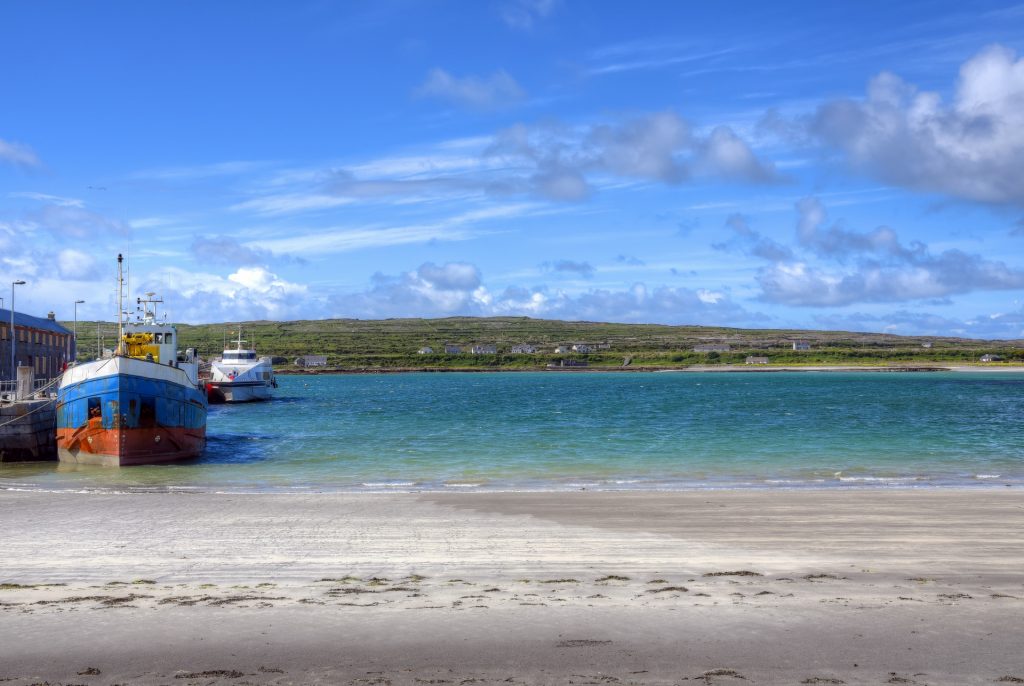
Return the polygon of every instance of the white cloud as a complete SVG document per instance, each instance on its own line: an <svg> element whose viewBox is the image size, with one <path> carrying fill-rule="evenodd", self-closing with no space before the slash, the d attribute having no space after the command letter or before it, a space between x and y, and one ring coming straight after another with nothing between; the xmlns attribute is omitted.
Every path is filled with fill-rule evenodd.
<svg viewBox="0 0 1024 686"><path fill-rule="evenodd" d="M332 297L332 316L374 318L412 316L484 316L517 315L575 320L720 324L763 323L767 318L760 314L748 312L731 301L726 294L705 289L695 290L637 283L624 290L594 289L575 294L542 286L531 288L515 286L499 291L488 289L475 265L463 263L450 263L440 266L428 263L414 271L395 276L375 274L372 287L367 291Z"/></svg>
<svg viewBox="0 0 1024 686"><path fill-rule="evenodd" d="M54 205L50 204L26 216L29 221L48 231L55 236L64 239L85 239L93 242L110 237L122 237L130 235L131 227L124 222L74 205Z"/></svg>
<svg viewBox="0 0 1024 686"><path fill-rule="evenodd" d="M63 207L70 207L81 208L85 206L82 200L35 192L13 192L8 194L11 197L20 197L47 203Z"/></svg>
<svg viewBox="0 0 1024 686"><path fill-rule="evenodd" d="M244 244L253 248L297 255L316 255L351 251L369 248L437 241L464 241L483 235L484 231L474 225L490 220L528 215L535 212L535 205L523 203L503 205L469 211L428 223L396 227L370 226L356 228L336 227L304 233L294 229L290 237L254 240Z"/></svg>
<svg viewBox="0 0 1024 686"><path fill-rule="evenodd" d="M560 0L511 0L504 5L501 12L502 18L509 27L518 30L532 30L539 21L551 15L558 5Z"/></svg>
<svg viewBox="0 0 1024 686"><path fill-rule="evenodd" d="M310 316L318 310L317 300L310 296L307 286L288 281L262 267L243 267L226 277L214 273L192 272L175 267L166 267L147 274L138 290L155 292L163 297L168 312L175 321L206 322L233 321L248 319L284 319Z"/></svg>
<svg viewBox="0 0 1024 686"><path fill-rule="evenodd" d="M233 211L250 211L260 214L273 215L290 214L316 210L329 209L350 204L354 201L350 198L342 197L320 193L289 193L263 196L232 205L229 209Z"/></svg>
<svg viewBox="0 0 1024 686"><path fill-rule="evenodd" d="M758 254L774 263L759 270L757 279L765 300L786 305L832 307L861 303L944 299L948 296L982 290L1024 290L1024 269L953 249L934 254L925 244L918 242L903 246L894 230L882 226L870 232L851 231L838 223L825 229L826 211L817 199L807 198L798 202L797 244L803 251L826 261L817 265L777 250L774 255ZM747 237L759 244L765 241L754 234Z"/></svg>
<svg viewBox="0 0 1024 686"><path fill-rule="evenodd" d="M890 73L883 73L871 80L865 100L836 100L822 105L807 126L812 136L840 151L851 166L893 184L979 202L1024 205L1024 63L1011 48L994 45L983 50L962 65L952 101L947 103L935 92L921 91Z"/></svg>
<svg viewBox="0 0 1024 686"><path fill-rule="evenodd" d="M500 70L487 77L467 76L458 78L439 68L434 68L429 73L425 82L415 90L416 95L423 97L433 97L450 101L456 104L476 109L489 110L507 106L525 98L525 92L517 82L504 70Z"/></svg>
<svg viewBox="0 0 1024 686"><path fill-rule="evenodd" d="M91 280L99 278L100 271L94 257L86 252L69 248L57 252L57 266L61 277L70 280Z"/></svg>
<svg viewBox="0 0 1024 686"><path fill-rule="evenodd" d="M23 169L38 169L43 167L42 163L32 148L26 145L14 142L6 141L0 138L0 162L6 162Z"/></svg>
<svg viewBox="0 0 1024 686"><path fill-rule="evenodd" d="M256 161L230 161L209 164L178 167L172 167L142 170L132 174L131 178L142 179L150 179L166 181L188 181L225 176L237 176L257 171L266 167L269 163Z"/></svg>

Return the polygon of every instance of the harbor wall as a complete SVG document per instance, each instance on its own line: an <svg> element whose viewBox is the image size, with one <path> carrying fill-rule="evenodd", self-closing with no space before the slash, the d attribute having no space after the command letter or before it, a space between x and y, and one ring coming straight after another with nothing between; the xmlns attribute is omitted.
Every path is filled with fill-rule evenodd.
<svg viewBox="0 0 1024 686"><path fill-rule="evenodd" d="M56 418L55 411L56 403L54 399L42 399L38 400L21 400L11 403L0 403L0 462L47 461L57 459L56 440Z"/></svg>

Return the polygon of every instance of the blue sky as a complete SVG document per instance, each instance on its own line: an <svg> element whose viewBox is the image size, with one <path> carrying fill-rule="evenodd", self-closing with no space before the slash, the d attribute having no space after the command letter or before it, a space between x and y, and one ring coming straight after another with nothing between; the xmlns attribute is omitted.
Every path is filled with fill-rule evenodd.
<svg viewBox="0 0 1024 686"><path fill-rule="evenodd" d="M385 1L367 2L3 3L0 15L0 296L9 301L9 281L22 278L17 308L69 317L76 298L81 318L113 318L114 256L129 254L133 290L161 292L174 320L196 322L255 319L488 315L783 328L822 328L1024 339L1024 6L1001 3L599 3L577 0Z"/></svg>

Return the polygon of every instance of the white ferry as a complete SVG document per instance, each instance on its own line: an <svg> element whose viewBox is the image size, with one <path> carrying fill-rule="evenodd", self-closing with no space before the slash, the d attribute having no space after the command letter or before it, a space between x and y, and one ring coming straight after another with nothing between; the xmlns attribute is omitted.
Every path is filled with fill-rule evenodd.
<svg viewBox="0 0 1024 686"><path fill-rule="evenodd" d="M257 357L255 350L243 348L242 330L240 326L235 350L224 350L220 359L213 360L210 365L210 376L206 383L207 396L210 403L231 403L270 400L272 389L277 387L270 357Z"/></svg>

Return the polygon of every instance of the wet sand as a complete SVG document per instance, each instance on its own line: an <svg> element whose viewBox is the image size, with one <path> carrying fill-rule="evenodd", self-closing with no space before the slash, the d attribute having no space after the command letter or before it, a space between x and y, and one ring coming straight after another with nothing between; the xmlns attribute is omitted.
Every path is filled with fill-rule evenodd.
<svg viewBox="0 0 1024 686"><path fill-rule="evenodd" d="M991 488L944 490L714 491L673 493L338 494L304 495L0 493L0 680L12 684L426 684L545 683L602 684L967 684L1024 683L1024 490Z"/></svg>

